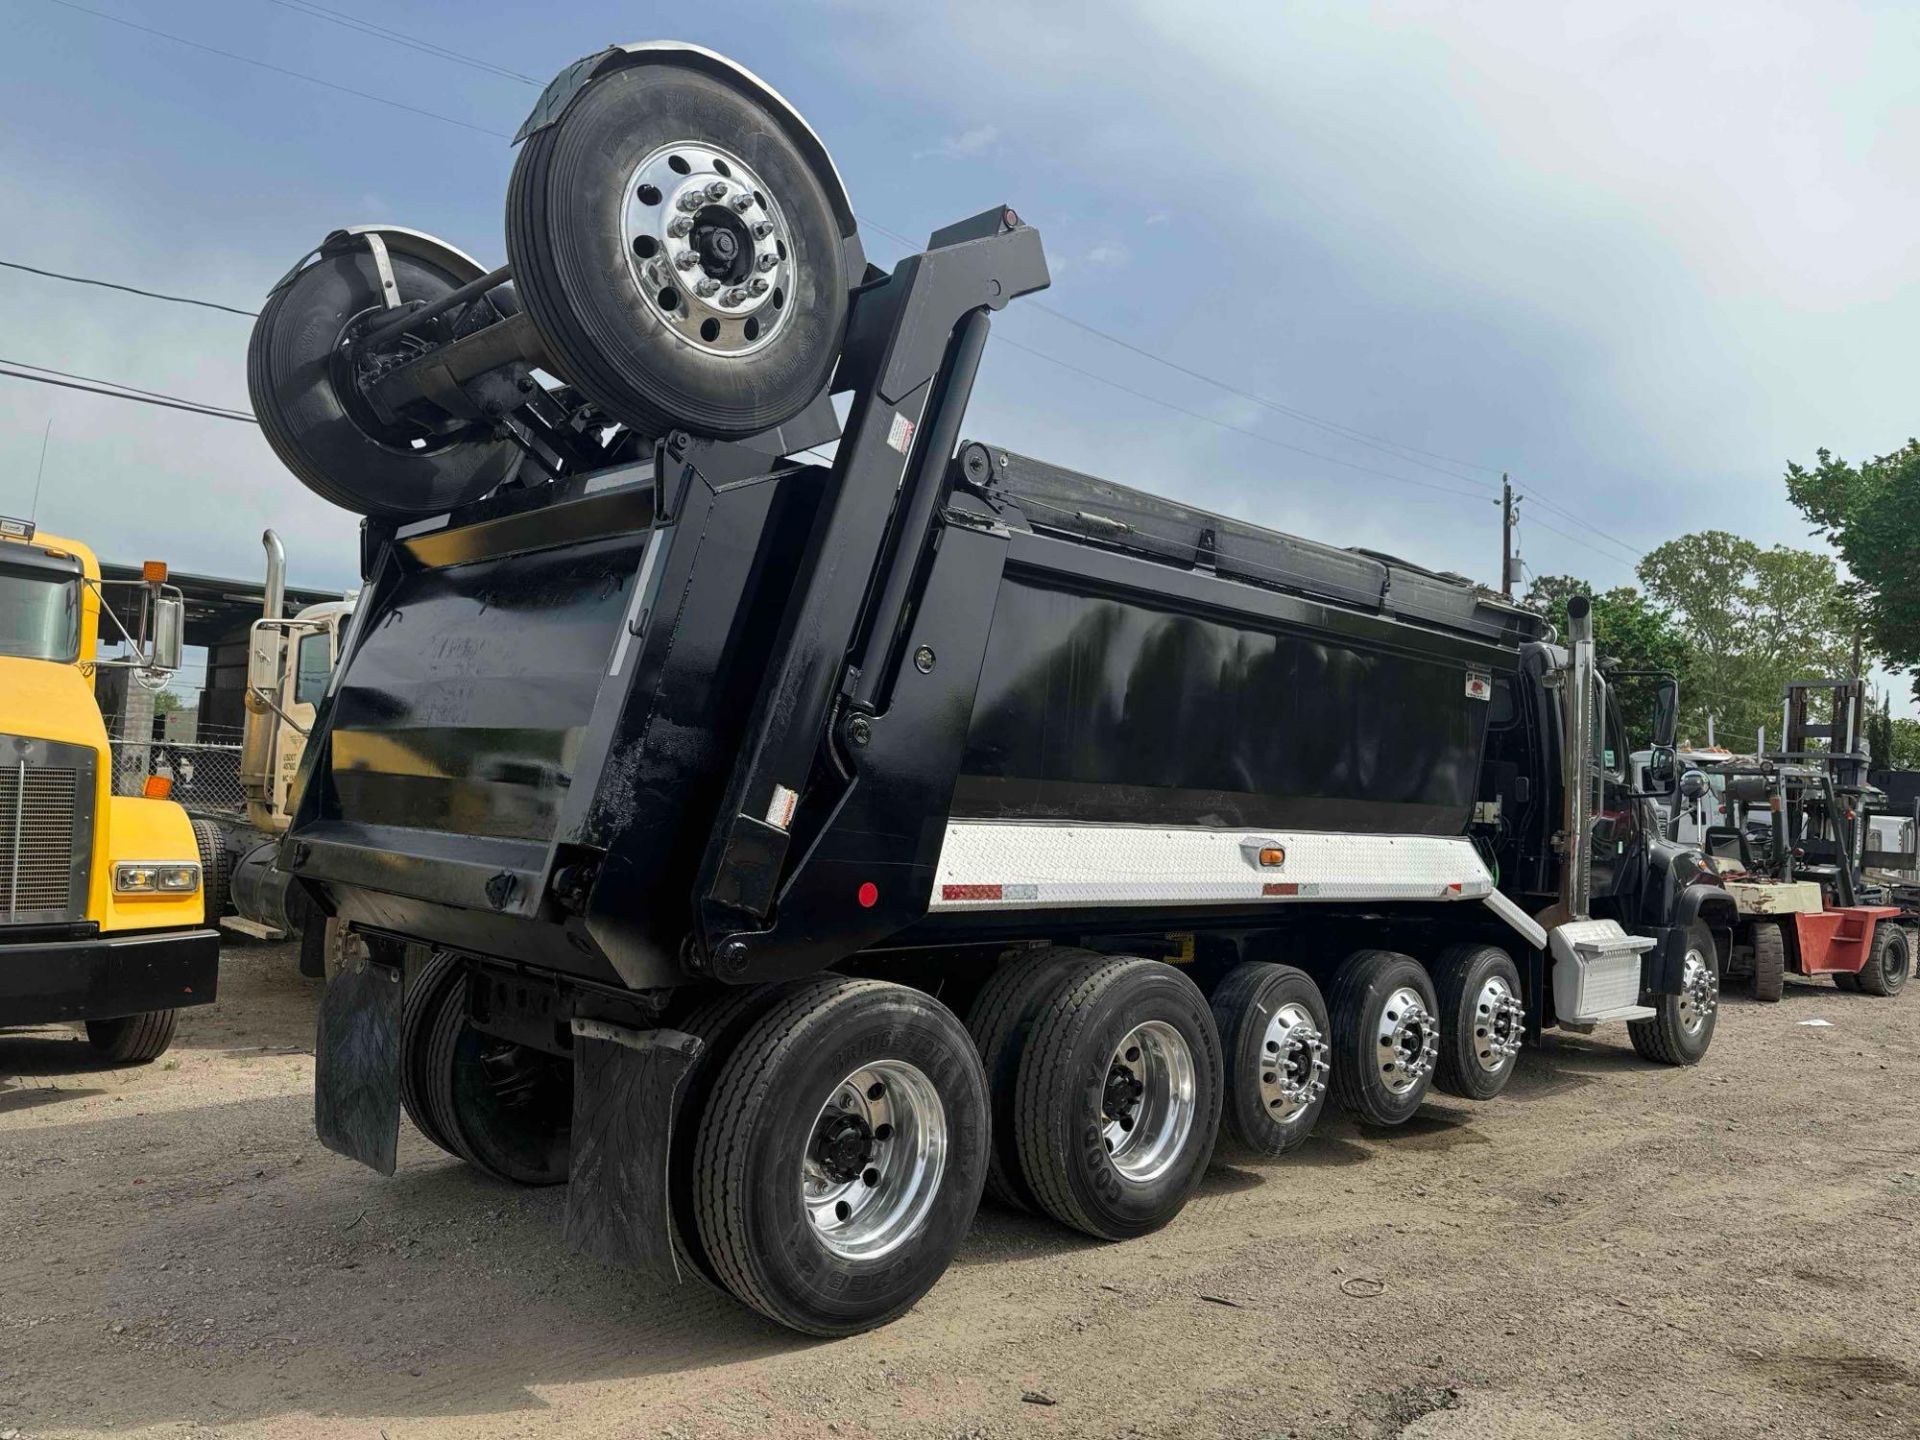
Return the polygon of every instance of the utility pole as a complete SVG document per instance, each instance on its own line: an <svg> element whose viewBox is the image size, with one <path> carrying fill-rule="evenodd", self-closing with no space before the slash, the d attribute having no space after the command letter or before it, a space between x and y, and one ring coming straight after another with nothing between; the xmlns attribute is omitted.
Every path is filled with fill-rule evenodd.
<svg viewBox="0 0 1920 1440"><path fill-rule="evenodd" d="M1515 565L1513 552L1512 537L1515 517L1515 502L1508 474L1502 473L1502 520L1501 592L1504 598L1512 598Z"/></svg>

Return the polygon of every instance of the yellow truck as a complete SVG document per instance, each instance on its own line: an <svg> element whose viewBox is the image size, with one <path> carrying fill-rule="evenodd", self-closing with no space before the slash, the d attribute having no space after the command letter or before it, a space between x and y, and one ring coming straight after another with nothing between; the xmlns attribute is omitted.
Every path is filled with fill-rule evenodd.
<svg viewBox="0 0 1920 1440"><path fill-rule="evenodd" d="M84 544L36 532L33 522L0 517L0 1028L81 1022L93 1046L118 1063L150 1062L173 1040L177 1009L214 1000L220 942L212 923L224 904L219 866L204 861L217 837L164 795L164 782L149 782L147 796L114 796L108 736L94 692L95 672L104 666L128 666L134 683L157 685L180 663L185 606L159 563L149 564L121 604L103 610L129 651L127 659L106 659L97 654L105 593L97 558Z"/></svg>

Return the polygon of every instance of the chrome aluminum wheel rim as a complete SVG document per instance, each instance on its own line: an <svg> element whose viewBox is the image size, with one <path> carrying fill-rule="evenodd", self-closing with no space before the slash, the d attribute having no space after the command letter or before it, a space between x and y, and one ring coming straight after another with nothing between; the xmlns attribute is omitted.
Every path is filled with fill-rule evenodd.
<svg viewBox="0 0 1920 1440"><path fill-rule="evenodd" d="M1261 1043L1259 1091L1263 1109L1274 1122L1283 1124L1297 1118L1326 1091L1329 1066L1327 1041L1303 1005L1291 1003L1280 1006L1269 1020Z"/></svg>
<svg viewBox="0 0 1920 1440"><path fill-rule="evenodd" d="M656 148L628 176L622 226L623 246L633 280L653 313L683 340L704 353L732 357L747 356L769 345L787 322L794 275L791 232L775 196L760 177L736 155L705 142L683 141Z"/></svg>
<svg viewBox="0 0 1920 1440"><path fill-rule="evenodd" d="M1474 1007L1474 1052L1479 1065L1486 1072L1495 1073L1506 1067L1522 1047L1524 1028L1524 1007L1504 976L1488 977L1476 997Z"/></svg>
<svg viewBox="0 0 1920 1440"><path fill-rule="evenodd" d="M837 1084L816 1118L801 1164L801 1198L816 1235L829 1252L848 1260L876 1260L895 1250L919 1229L937 1197L947 1163L949 1130L946 1113L936 1087L920 1069L902 1060L880 1060L854 1071Z"/></svg>
<svg viewBox="0 0 1920 1440"><path fill-rule="evenodd" d="M1689 950L1685 957L1678 1009L1678 1018L1683 1029L1690 1035L1697 1035L1717 1009L1718 981L1712 965L1696 950Z"/></svg>
<svg viewBox="0 0 1920 1440"><path fill-rule="evenodd" d="M1116 1170L1128 1181L1147 1184L1164 1174L1178 1159L1194 1126L1197 1108L1197 1084L1194 1058L1185 1037L1171 1024L1156 1020L1142 1023L1124 1036L1111 1055L1102 1101L1101 1127L1108 1155Z"/></svg>
<svg viewBox="0 0 1920 1440"><path fill-rule="evenodd" d="M1438 1027L1422 996L1412 988L1403 986L1393 991L1386 1000L1376 1034L1378 1059L1384 1085L1395 1095L1405 1095L1423 1081L1433 1070L1438 1046Z"/></svg>

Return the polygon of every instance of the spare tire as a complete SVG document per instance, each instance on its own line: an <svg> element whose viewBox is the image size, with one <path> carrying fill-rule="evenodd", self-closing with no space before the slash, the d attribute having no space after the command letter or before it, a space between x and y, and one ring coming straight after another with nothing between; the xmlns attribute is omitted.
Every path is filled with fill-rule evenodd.
<svg viewBox="0 0 1920 1440"><path fill-rule="evenodd" d="M255 321L248 352L248 385L255 416L277 456L307 487L332 503L357 514L394 521L428 517L478 499L514 476L523 456L511 440L496 437L493 427L472 425L439 434L407 423L383 423L359 393L359 382L396 355L451 336L444 316L399 339L387 356L362 354L348 343L354 334L388 314L376 262L363 237L344 233L329 239L315 259L275 290ZM480 275L392 244L387 249L400 300L432 302Z"/></svg>
<svg viewBox="0 0 1920 1440"><path fill-rule="evenodd" d="M741 439L792 419L825 388L839 350L850 298L842 230L822 179L778 121L747 89L661 56L604 72L587 83L560 116L525 139L515 163L506 210L506 243L520 297L543 341L551 368L614 418L647 435L681 427L714 438Z"/></svg>

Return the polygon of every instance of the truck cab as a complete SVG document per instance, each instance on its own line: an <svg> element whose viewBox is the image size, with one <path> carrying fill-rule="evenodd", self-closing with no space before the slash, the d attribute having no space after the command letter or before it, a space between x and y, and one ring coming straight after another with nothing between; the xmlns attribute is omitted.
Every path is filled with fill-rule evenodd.
<svg viewBox="0 0 1920 1440"><path fill-rule="evenodd" d="M182 807L158 795L114 796L107 731L93 690L101 665L130 664L142 684L162 683L179 658L181 601L167 594L164 566L150 565L136 595L138 624L124 635L134 658L108 661L98 654L104 595L97 558L83 543L38 532L31 522L0 518L0 1029L66 1022L83 1023L94 1047L121 1063L151 1061L171 1044L177 1009L214 1000L218 953L202 860L202 839ZM109 606L110 624L125 628Z"/></svg>

